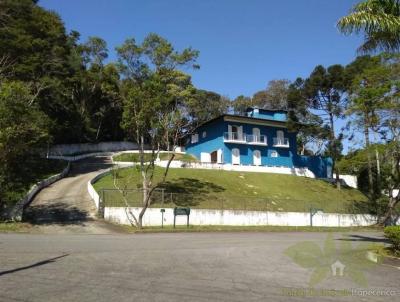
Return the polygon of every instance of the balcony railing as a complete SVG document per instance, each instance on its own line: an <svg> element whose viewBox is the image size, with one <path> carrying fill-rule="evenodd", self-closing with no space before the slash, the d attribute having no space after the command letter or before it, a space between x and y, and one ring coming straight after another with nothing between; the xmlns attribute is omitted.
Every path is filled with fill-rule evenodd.
<svg viewBox="0 0 400 302"><path fill-rule="evenodd" d="M246 142L250 144L260 144L267 145L267 137L264 135L246 135Z"/></svg>
<svg viewBox="0 0 400 302"><path fill-rule="evenodd" d="M244 134L240 134L236 132L225 132L224 135L224 141L230 141L241 142L245 143L246 142Z"/></svg>
<svg viewBox="0 0 400 302"><path fill-rule="evenodd" d="M288 138L282 138L277 137L273 138L273 146L278 147L289 147L289 142Z"/></svg>
<svg viewBox="0 0 400 302"><path fill-rule="evenodd" d="M236 132L225 132L224 135L224 142L231 142L249 144L258 144L267 145L267 137L264 135L252 135L240 134Z"/></svg>

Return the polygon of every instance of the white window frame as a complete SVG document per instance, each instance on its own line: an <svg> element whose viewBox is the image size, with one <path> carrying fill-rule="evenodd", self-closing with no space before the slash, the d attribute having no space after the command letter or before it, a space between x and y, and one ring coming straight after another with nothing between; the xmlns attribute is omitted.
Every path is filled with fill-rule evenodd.
<svg viewBox="0 0 400 302"><path fill-rule="evenodd" d="M194 144L192 143L197 143L199 141L198 134L196 133L194 134L192 134L191 139L191 143Z"/></svg>

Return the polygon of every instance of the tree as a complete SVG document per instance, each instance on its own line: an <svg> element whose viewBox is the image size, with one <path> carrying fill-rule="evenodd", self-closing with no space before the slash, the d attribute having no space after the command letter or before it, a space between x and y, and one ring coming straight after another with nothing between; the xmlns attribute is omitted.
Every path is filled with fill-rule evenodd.
<svg viewBox="0 0 400 302"><path fill-rule="evenodd" d="M232 105L234 113L240 115L245 115L247 107L248 108L254 106L254 104L251 98L241 95L239 96L233 100Z"/></svg>
<svg viewBox="0 0 400 302"><path fill-rule="evenodd" d="M374 183L372 171L372 158L370 150L370 130L376 129L379 121L377 112L386 94L390 92L392 86L390 78L390 68L382 62L380 57L371 58L367 57L361 57L347 67L352 72L357 71L352 82L349 92L350 103L346 114L356 117L352 121L358 128L362 127L365 143L365 147L367 151L368 172L369 186L369 198L374 199L381 194L378 186L378 190L374 192Z"/></svg>
<svg viewBox="0 0 400 302"><path fill-rule="evenodd" d="M107 44L104 40L99 37L89 37L87 41L82 45L81 46L82 55L84 63L87 64L102 66L104 61L108 56Z"/></svg>
<svg viewBox="0 0 400 302"><path fill-rule="evenodd" d="M386 64L389 64L390 71L391 89L389 93L385 95L381 107L378 112L380 125L379 126L382 137L387 143L387 147L386 151L383 155L383 164L382 171L387 174L382 179L382 187L385 191L388 197L388 201L385 212L381 221L384 225L390 223L396 209L400 202L400 118L400 55L393 55L386 58Z"/></svg>
<svg viewBox="0 0 400 302"><path fill-rule="evenodd" d="M325 141L329 136L329 129L323 125L323 119L319 116L313 113L310 109L309 102L304 88L305 81L298 77L293 83L289 85L287 95L288 125L288 129L298 133L297 138L298 152L302 155L321 154L324 148Z"/></svg>
<svg viewBox="0 0 400 302"><path fill-rule="evenodd" d="M143 200L143 206L137 218L130 212L135 225L140 228L142 227L142 220L146 210L150 206L152 193L166 180L170 164L175 154L171 155L161 181L155 182L154 178L155 166L154 162L158 154L160 147L167 147L175 145L179 138L181 138L183 129L182 125L186 120L181 109L186 101L193 96L195 90L191 83L190 77L177 69L178 67L190 65L197 68L195 61L199 52L189 48L177 53L168 41L157 35L151 33L144 40L139 46L134 39L129 39L121 46L117 48L120 69L124 77L122 84L122 97L124 102L123 127L131 138L139 144L140 167L139 167L142 180ZM151 149L151 157L148 163L144 163L144 153L147 148Z"/></svg>
<svg viewBox="0 0 400 302"><path fill-rule="evenodd" d="M186 103L187 116L191 120L193 124L191 128L194 128L199 125L209 120L227 112L230 102L227 98L222 96L215 92L198 89L196 91L192 98Z"/></svg>
<svg viewBox="0 0 400 302"><path fill-rule="evenodd" d="M355 5L348 16L343 17L338 21L337 25L340 31L347 34L364 32L364 42L358 49L359 52L372 52L378 50L382 50L392 52L397 52L400 47L400 0L366 0Z"/></svg>
<svg viewBox="0 0 400 302"><path fill-rule="evenodd" d="M25 167L27 158L39 148L44 146L50 139L48 132L48 120L44 114L38 109L35 96L31 92L29 86L22 82L17 82L1 81L0 84L0 215L8 205L16 201L13 196L13 192L17 192L20 188L16 185L26 171Z"/></svg>
<svg viewBox="0 0 400 302"><path fill-rule="evenodd" d="M383 55L374 57L360 57L348 66L354 70L356 75L353 79L349 97L350 103L348 112L352 114L354 124L364 133L365 146L363 151L358 153L363 155L364 161L360 164L363 170L368 171L365 174L369 198L380 217L380 223L388 223L392 217L400 199L395 193L400 187L400 130L400 113L399 90L400 77L399 73L400 65L399 55ZM370 135L371 130L379 135L381 140L371 144ZM372 150L376 153L377 161L372 161Z"/></svg>
<svg viewBox="0 0 400 302"><path fill-rule="evenodd" d="M254 104L260 108L267 109L280 109L286 110L288 106L287 101L289 86L291 81L284 79L274 80L269 81L266 89L258 92L254 94L252 100L253 104Z"/></svg>
<svg viewBox="0 0 400 302"><path fill-rule="evenodd" d="M347 80L344 67L340 65L333 65L325 68L319 64L314 70L308 78L304 82L303 91L304 89L303 95L308 106L313 112L321 118L325 130L328 130L329 134L327 150L327 155L332 156L332 170L335 171L336 177L336 183L339 190L340 188L339 171L335 164L340 157L341 153L341 142L343 137L341 133L337 135L335 127L335 120L339 118L343 118L343 115L347 100L345 96L346 90Z"/></svg>

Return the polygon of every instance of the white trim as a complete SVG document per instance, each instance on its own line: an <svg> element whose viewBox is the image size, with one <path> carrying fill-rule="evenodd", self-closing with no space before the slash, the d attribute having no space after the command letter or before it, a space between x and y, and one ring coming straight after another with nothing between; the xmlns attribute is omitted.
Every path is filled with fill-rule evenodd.
<svg viewBox="0 0 400 302"><path fill-rule="evenodd" d="M202 163L206 163L211 162L211 154L206 152L201 152L200 155L200 160Z"/></svg>
<svg viewBox="0 0 400 302"><path fill-rule="evenodd" d="M258 125L271 126L281 128L287 128L286 123L282 124L282 120L281 122L269 120L262 121L258 120L254 120L253 118L247 118L244 116L237 117L228 116L224 116L224 121L230 122L247 124Z"/></svg>
<svg viewBox="0 0 400 302"><path fill-rule="evenodd" d="M240 150L238 148L234 148L231 150L232 158L232 165L240 165Z"/></svg>
<svg viewBox="0 0 400 302"><path fill-rule="evenodd" d="M259 166L261 165L261 161L262 159L260 150L254 150L253 153L253 163L255 166Z"/></svg>
<svg viewBox="0 0 400 302"><path fill-rule="evenodd" d="M218 149L217 152L217 162L218 164L222 164L223 162L223 153L222 149Z"/></svg>

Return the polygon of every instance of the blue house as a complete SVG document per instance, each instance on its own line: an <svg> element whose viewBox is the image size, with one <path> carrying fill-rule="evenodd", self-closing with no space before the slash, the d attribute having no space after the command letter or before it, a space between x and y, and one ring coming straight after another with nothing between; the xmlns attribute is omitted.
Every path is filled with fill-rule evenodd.
<svg viewBox="0 0 400 302"><path fill-rule="evenodd" d="M297 154L296 132L290 132L287 128L287 112L283 110L267 110L255 108L248 108L245 116L226 114L222 115L207 122L199 126L189 139L185 147L188 154L192 154L203 163L209 163L244 166L259 166L280 168L284 168L290 171L300 168L307 169L314 173L315 177L326 178L332 176L332 162L330 158L325 158L317 156L302 156Z"/></svg>

